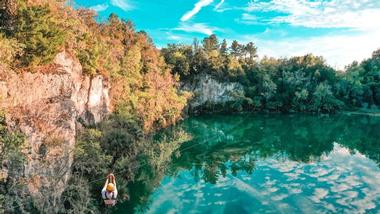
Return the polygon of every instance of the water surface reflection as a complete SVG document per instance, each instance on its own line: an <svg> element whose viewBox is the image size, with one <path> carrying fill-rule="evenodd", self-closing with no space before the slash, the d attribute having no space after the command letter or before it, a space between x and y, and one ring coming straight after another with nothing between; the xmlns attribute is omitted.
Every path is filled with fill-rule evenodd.
<svg viewBox="0 0 380 214"><path fill-rule="evenodd" d="M118 209L121 214L132 209L136 212L153 213L302 213L328 212L375 213L380 212L380 119L375 117L338 115L326 117L306 115L247 115L206 116L187 119L181 126L193 136L192 140L182 145L182 149L191 148L185 151L173 154L173 160L169 163L160 179L159 185L148 189L149 181L131 183L131 192L135 192L135 198L146 196L147 200L136 200L125 204Z"/></svg>

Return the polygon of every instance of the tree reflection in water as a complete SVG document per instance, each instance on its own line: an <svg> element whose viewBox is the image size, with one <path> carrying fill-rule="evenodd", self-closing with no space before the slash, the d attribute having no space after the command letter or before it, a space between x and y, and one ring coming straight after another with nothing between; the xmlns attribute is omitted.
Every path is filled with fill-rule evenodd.
<svg viewBox="0 0 380 214"><path fill-rule="evenodd" d="M151 174L155 176L147 176L129 185L132 201L122 205L119 210L132 212L137 206L140 211L144 211L149 205L149 197L155 187L159 186L161 180L165 175L174 177L184 170L189 170L195 180L202 180L214 185L220 179L230 174L235 177L239 172L254 173L256 161L269 158L281 161L290 160L305 163L312 163L317 162L330 154L336 144L346 148L352 153L359 152L375 162L380 167L380 117L335 115L330 116L270 114L266 115L248 114L225 116L219 115L196 117L188 119L174 129L182 129L192 136L192 140L185 143L172 156L172 160L157 173L154 168L148 166L140 169L141 174ZM191 148L183 152L179 152L186 148Z"/></svg>

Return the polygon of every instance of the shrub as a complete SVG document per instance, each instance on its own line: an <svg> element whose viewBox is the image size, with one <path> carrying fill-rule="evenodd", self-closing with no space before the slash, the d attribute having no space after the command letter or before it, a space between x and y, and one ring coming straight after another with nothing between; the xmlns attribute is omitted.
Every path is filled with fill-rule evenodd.
<svg viewBox="0 0 380 214"><path fill-rule="evenodd" d="M0 65L5 66L3 67L8 68L13 67L15 60L16 55L21 56L22 54L22 45L18 43L18 41L14 39L7 39L4 35L0 34Z"/></svg>

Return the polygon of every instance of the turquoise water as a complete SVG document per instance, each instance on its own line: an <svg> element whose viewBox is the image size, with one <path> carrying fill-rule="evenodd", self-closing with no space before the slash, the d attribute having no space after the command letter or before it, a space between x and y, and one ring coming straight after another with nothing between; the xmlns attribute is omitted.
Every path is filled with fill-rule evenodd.
<svg viewBox="0 0 380 214"><path fill-rule="evenodd" d="M334 116L290 115L266 115L245 114L228 116L218 115L189 118L180 125L193 139L186 143L174 154L171 162L167 164L161 176L156 177L157 181L149 181L130 184L131 201L119 206L117 213L206 213L380 213L380 117L338 115Z"/></svg>

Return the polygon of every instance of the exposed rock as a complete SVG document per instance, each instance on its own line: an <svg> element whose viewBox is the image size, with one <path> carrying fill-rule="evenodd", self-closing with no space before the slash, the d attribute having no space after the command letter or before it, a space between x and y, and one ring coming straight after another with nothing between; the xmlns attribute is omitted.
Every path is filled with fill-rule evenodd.
<svg viewBox="0 0 380 214"><path fill-rule="evenodd" d="M100 76L97 76L90 80L88 78L86 82L90 81L89 82L89 88L87 101L86 106L86 111L84 115L82 115L82 119L88 124L92 124L100 122L109 111L110 101L109 92L109 88L106 80L105 82L104 77Z"/></svg>
<svg viewBox="0 0 380 214"><path fill-rule="evenodd" d="M233 102L237 101L243 97L244 93L244 88L240 83L234 82L220 82L211 76L206 74L202 74L195 77L195 78L188 82L183 83L181 88L184 90L189 91L193 93L193 97L188 104L189 110L195 112L199 109L206 105L223 105L229 102Z"/></svg>
<svg viewBox="0 0 380 214"><path fill-rule="evenodd" d="M6 82L0 81L0 100L1 100L7 97L8 90L7 89Z"/></svg>
<svg viewBox="0 0 380 214"><path fill-rule="evenodd" d="M63 52L55 56L55 65L47 72L17 74L9 72L0 79L0 108L7 108L7 120L11 127L19 129L25 134L30 148L27 164L25 168L25 176L28 181L28 189L31 194L38 202L40 207L53 207L62 193L70 175L70 169L73 159L72 151L74 147L78 118L87 125L99 122L110 112L109 84L103 77L99 76L91 78L82 75L82 68L79 62L67 53Z"/></svg>

